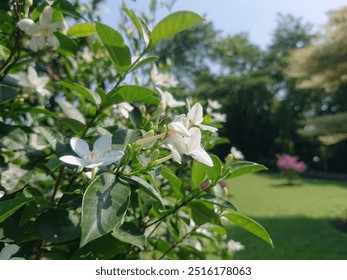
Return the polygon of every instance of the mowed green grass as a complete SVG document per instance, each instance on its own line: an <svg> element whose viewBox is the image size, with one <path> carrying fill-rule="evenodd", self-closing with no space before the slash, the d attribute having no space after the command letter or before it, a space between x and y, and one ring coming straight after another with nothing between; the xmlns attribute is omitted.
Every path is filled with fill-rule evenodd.
<svg viewBox="0 0 347 280"><path fill-rule="evenodd" d="M240 212L254 219L264 226L272 238L275 248L271 248L268 244L239 227L231 226L227 228L230 238L239 241L245 245L246 249L235 254L235 259L272 259L287 260L294 259L301 260L305 259L312 260L347 259L347 234L337 230L330 224L334 220L340 218L347 217L347 181L339 181L301 178L296 181L296 185L290 186L286 185L286 180L277 175L259 173L242 176L228 181L230 200Z"/></svg>

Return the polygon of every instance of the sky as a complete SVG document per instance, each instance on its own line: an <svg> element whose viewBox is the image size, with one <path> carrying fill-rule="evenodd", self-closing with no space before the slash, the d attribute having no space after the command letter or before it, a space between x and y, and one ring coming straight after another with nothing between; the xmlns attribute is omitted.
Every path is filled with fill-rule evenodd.
<svg viewBox="0 0 347 280"><path fill-rule="evenodd" d="M264 48L271 43L271 36L276 26L277 13L287 14L291 14L297 17L302 17L305 22L313 23L317 28L328 20L327 12L341 7L347 4L347 0L248 0L177 0L172 11L185 10L193 11L204 17L209 21L212 21L217 30L221 30L224 34L233 35L242 32L247 32L251 42L259 45ZM117 16L113 11L117 11L121 1L115 0L107 0L108 12L103 14L103 22L112 26L116 26ZM138 12L148 8L150 0L125 0L126 6ZM169 14L167 8L160 8L156 19L159 20Z"/></svg>

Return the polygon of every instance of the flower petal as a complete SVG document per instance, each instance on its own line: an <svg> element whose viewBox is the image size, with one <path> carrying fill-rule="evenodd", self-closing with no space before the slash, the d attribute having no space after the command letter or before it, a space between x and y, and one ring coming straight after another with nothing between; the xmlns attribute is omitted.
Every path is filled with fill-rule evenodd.
<svg viewBox="0 0 347 280"><path fill-rule="evenodd" d="M60 44L60 43L56 36L54 35L50 35L52 36L47 36L47 41L50 46L52 46L53 50L57 50L59 48Z"/></svg>
<svg viewBox="0 0 347 280"><path fill-rule="evenodd" d="M84 158L89 155L90 150L89 152L89 147L86 141L83 140L79 138L75 137L73 137L72 139L71 137L70 143L71 147L76 154L82 158Z"/></svg>
<svg viewBox="0 0 347 280"><path fill-rule="evenodd" d="M74 156L69 155L67 156L63 156L59 158L62 161L68 164L84 167L88 164L87 163L85 160Z"/></svg>
<svg viewBox="0 0 347 280"><path fill-rule="evenodd" d="M40 37L35 37L30 40L29 43L29 48L35 52L36 52L40 49L43 49L45 47L46 43L45 38L42 36L38 36Z"/></svg>
<svg viewBox="0 0 347 280"><path fill-rule="evenodd" d="M49 25L51 23L53 14L53 10L51 6L46 6L43 11L40 17L40 21L41 27L45 27Z"/></svg>
<svg viewBox="0 0 347 280"><path fill-rule="evenodd" d="M188 147L188 151L190 154L190 152L200 148L201 146L201 132L199 128L195 127L194 127L190 129L189 128L189 132L191 136L190 140L189 138Z"/></svg>
<svg viewBox="0 0 347 280"><path fill-rule="evenodd" d="M11 244L6 246L1 250L0 255L0 260L8 260L15 254L19 251L20 247L18 245L14 244Z"/></svg>
<svg viewBox="0 0 347 280"><path fill-rule="evenodd" d="M31 66L29 66L28 69L28 79L31 84L32 82L32 84L37 82L38 80L38 75L35 69Z"/></svg>
<svg viewBox="0 0 347 280"><path fill-rule="evenodd" d="M93 152L100 154L105 152L111 147L112 141L112 136L107 134L105 134L96 140L93 146Z"/></svg>
<svg viewBox="0 0 347 280"><path fill-rule="evenodd" d="M40 32L40 28L33 20L29 19L23 19L18 22L18 27L27 34L32 36L34 35L38 35Z"/></svg>
<svg viewBox="0 0 347 280"><path fill-rule="evenodd" d="M168 124L168 133L171 134L175 133L184 136L189 137L191 136L189 132L182 122L173 122Z"/></svg>
<svg viewBox="0 0 347 280"><path fill-rule="evenodd" d="M199 128L203 130L209 131L213 133L215 133L219 130L216 128L211 126L200 124L198 124Z"/></svg>
<svg viewBox="0 0 347 280"><path fill-rule="evenodd" d="M179 152L178 153L178 149L177 151L174 146L170 144L167 144L169 148L171 151L172 157L174 161L180 163L181 165L181 156Z"/></svg>
<svg viewBox="0 0 347 280"><path fill-rule="evenodd" d="M196 125L202 123L203 121L203 109L200 103L196 103L189 111L187 115L188 120L189 120L192 125Z"/></svg>
<svg viewBox="0 0 347 280"><path fill-rule="evenodd" d="M124 156L124 152L120 151L113 151L107 154L103 157L101 158L102 162L102 166L106 166L114 162L119 160L120 159Z"/></svg>
<svg viewBox="0 0 347 280"><path fill-rule="evenodd" d="M0 191L0 198L2 198L5 194L5 192L4 191Z"/></svg>
<svg viewBox="0 0 347 280"><path fill-rule="evenodd" d="M214 166L213 165L213 162L211 158L207 152L201 147L191 152L190 155L191 155L193 159L210 167Z"/></svg>

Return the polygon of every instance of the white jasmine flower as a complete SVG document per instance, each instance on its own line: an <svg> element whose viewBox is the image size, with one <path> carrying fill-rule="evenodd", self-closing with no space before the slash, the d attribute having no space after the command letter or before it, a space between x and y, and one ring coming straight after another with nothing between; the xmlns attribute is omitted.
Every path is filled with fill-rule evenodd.
<svg viewBox="0 0 347 280"><path fill-rule="evenodd" d="M244 156L241 151L237 150L237 148L233 147L231 147L230 153L232 154L235 159L240 159L240 160L244 159Z"/></svg>
<svg viewBox="0 0 347 280"><path fill-rule="evenodd" d="M0 198L2 198L5 194L5 192L0 190Z"/></svg>
<svg viewBox="0 0 347 280"><path fill-rule="evenodd" d="M245 246L240 243L240 242L232 240L229 240L227 243L227 245L228 251L232 253L246 249L245 248Z"/></svg>
<svg viewBox="0 0 347 280"><path fill-rule="evenodd" d="M14 244L8 244L10 245L6 245L0 252L0 260L25 260L24 258L16 257L11 257L14 255L18 252L20 248L18 245Z"/></svg>
<svg viewBox="0 0 347 280"><path fill-rule="evenodd" d="M222 106L219 102L219 101L208 99L207 101L210 108L216 110L217 110L222 108Z"/></svg>
<svg viewBox="0 0 347 280"><path fill-rule="evenodd" d="M33 38L29 42L29 46L32 50L36 52L40 49L42 49L47 45L49 45L55 50L59 48L59 42L57 38L54 34L58 29L64 29L64 24L61 22L52 22L53 10L51 6L46 6L43 11L40 17L40 25L37 25L33 20L29 19L23 19L18 22L18 27Z"/></svg>
<svg viewBox="0 0 347 280"><path fill-rule="evenodd" d="M176 87L178 83L178 82L171 73L160 73L159 74L158 69L155 64L152 68L151 73L151 79L154 84L158 86L167 87Z"/></svg>
<svg viewBox="0 0 347 280"><path fill-rule="evenodd" d="M90 151L87 142L74 136L70 141L70 145L74 151L79 157L74 156L70 155L60 157L60 160L66 163L82 167L90 168L94 168L102 166L106 166L120 159L125 153L121 151L109 151L112 143L112 137L109 135L104 135L96 140L93 146L93 151Z"/></svg>
<svg viewBox="0 0 347 280"><path fill-rule="evenodd" d="M36 91L36 92L40 93L43 97L47 97L51 96L51 92L46 89L45 87L46 85L50 80L47 76L43 76L39 77L34 67L29 66L28 69L28 73L26 81L21 82L22 86L25 88L30 92Z"/></svg>
<svg viewBox="0 0 347 280"><path fill-rule="evenodd" d="M186 105L186 103L182 101L176 101L171 93L167 91L163 91L159 88L157 88L157 90L159 93L160 94L163 106L162 110L165 111L167 107L172 108L174 108Z"/></svg>
<svg viewBox="0 0 347 280"><path fill-rule="evenodd" d="M115 105L112 106L117 109L121 115L123 115L127 120L129 117L129 112L130 112L135 108L127 102L123 102Z"/></svg>
<svg viewBox="0 0 347 280"><path fill-rule="evenodd" d="M214 127L202 124L203 120L203 109L200 103L196 103L189 111L187 115L187 120L189 124L188 124L190 127L194 125L198 126L200 129L209 131L214 133L217 132L218 129Z"/></svg>
<svg viewBox="0 0 347 280"><path fill-rule="evenodd" d="M226 114L218 113L212 113L211 115L215 121L222 122L226 122L227 120L227 118Z"/></svg>
<svg viewBox="0 0 347 280"><path fill-rule="evenodd" d="M90 63L93 61L94 54L87 48L89 47L83 47L83 49L81 55L82 58L85 62Z"/></svg>

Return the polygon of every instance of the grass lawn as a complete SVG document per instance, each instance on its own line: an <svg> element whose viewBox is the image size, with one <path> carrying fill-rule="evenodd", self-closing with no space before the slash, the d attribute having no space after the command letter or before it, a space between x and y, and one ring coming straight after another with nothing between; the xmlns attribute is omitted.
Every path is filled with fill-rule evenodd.
<svg viewBox="0 0 347 280"><path fill-rule="evenodd" d="M228 183L232 203L237 207L238 211L256 220L266 228L273 240L275 248L271 248L268 244L238 227L231 226L227 229L231 238L240 242L245 245L246 249L235 254L235 259L307 259L311 260L347 259L347 234L337 230L330 223L337 218L347 217L347 182L329 180L300 178L294 186L285 185L286 180L277 175L262 174L252 174L232 179Z"/></svg>

